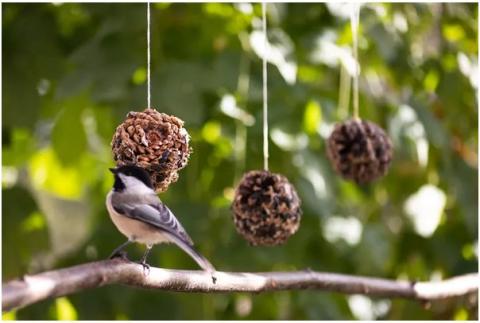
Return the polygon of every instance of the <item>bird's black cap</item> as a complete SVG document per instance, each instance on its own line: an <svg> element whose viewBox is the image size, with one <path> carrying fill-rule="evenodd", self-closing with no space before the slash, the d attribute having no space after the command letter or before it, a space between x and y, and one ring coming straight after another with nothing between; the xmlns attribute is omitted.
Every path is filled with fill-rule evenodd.
<svg viewBox="0 0 480 323"><path fill-rule="evenodd" d="M114 174L115 178L114 188L117 192L125 189L125 186L118 175L119 174L123 174L127 176L131 176L143 182L148 187L154 189L149 175L147 171L140 167L132 165L127 165L114 168L108 168Z"/></svg>

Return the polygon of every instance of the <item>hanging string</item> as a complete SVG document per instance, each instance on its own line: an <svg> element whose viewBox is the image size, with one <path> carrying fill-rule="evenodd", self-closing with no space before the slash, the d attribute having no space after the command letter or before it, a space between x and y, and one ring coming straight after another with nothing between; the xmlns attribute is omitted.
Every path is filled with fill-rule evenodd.
<svg viewBox="0 0 480 323"><path fill-rule="evenodd" d="M358 29L359 23L360 3L353 3L351 11L351 25L353 45L353 54L355 62L355 69L353 79L353 116L355 119L359 119L359 84L360 64L358 60Z"/></svg>
<svg viewBox="0 0 480 323"><path fill-rule="evenodd" d="M262 20L264 39L264 44L263 67L263 144L264 166L264 170L269 170L268 163L269 154L268 151L268 106L267 83L267 56L268 40L267 35L266 12L266 3L262 1Z"/></svg>
<svg viewBox="0 0 480 323"><path fill-rule="evenodd" d="M150 43L150 28L151 24L150 19L150 2L147 2L147 108L151 108L151 80L150 76L151 64L151 58L150 54L151 50Z"/></svg>
<svg viewBox="0 0 480 323"><path fill-rule="evenodd" d="M348 117L349 111L350 100L351 86L351 76L347 70L344 64L341 64L340 67L339 93L338 108L337 106L338 113L338 117L343 120Z"/></svg>

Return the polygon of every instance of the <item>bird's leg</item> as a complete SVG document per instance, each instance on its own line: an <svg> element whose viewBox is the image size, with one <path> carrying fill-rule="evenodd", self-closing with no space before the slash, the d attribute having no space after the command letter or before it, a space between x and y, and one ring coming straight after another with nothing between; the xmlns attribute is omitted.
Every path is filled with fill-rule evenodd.
<svg viewBox="0 0 480 323"><path fill-rule="evenodd" d="M122 251L125 247L131 243L132 243L132 240L128 239L130 240L128 240L118 247L113 251L109 258L112 259L117 257L121 257L126 259L126 252L124 251Z"/></svg>
<svg viewBox="0 0 480 323"><path fill-rule="evenodd" d="M146 263L146 260L152 248L152 245L147 245L147 248L144 254L139 263L143 266L144 272L146 269L149 273L150 267L150 265Z"/></svg>

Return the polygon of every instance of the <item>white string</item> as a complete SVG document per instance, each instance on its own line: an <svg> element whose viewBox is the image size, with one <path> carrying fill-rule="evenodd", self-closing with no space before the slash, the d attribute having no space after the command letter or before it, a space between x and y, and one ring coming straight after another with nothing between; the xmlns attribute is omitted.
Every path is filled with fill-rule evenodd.
<svg viewBox="0 0 480 323"><path fill-rule="evenodd" d="M150 54L151 50L150 43L150 24L151 26L150 19L150 2L147 2L147 108L151 108L151 80L150 76L151 64L151 59Z"/></svg>
<svg viewBox="0 0 480 323"><path fill-rule="evenodd" d="M353 116L355 119L359 119L359 84L360 64L358 60L358 31L359 21L360 7L360 3L353 3L351 13L351 25L353 45L353 54L355 62L355 70L353 78L353 96L354 94L353 103Z"/></svg>
<svg viewBox="0 0 480 323"><path fill-rule="evenodd" d="M269 155L268 150L268 106L267 83L267 56L268 40L267 35L266 12L266 3L262 1L262 19L264 39L264 44L263 67L263 143L264 165L264 169L268 171L269 167L268 166L268 161Z"/></svg>

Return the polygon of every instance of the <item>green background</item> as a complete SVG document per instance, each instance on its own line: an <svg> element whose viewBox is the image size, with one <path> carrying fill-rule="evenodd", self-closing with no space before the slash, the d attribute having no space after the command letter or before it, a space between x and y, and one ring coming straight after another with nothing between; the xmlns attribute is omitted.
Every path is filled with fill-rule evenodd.
<svg viewBox="0 0 480 323"><path fill-rule="evenodd" d="M229 208L236 184L244 171L263 168L262 141L261 62L255 40L262 25L260 4L152 4L152 105L160 111L182 118L192 139L193 153L187 167L180 172L180 179L160 196L182 222L200 250L221 271L262 271L307 269L397 279L430 280L477 271L478 139L476 87L478 83L477 4L366 4L361 9L359 38L360 82L360 116L381 125L393 139L395 155L388 175L371 185L358 186L336 176L325 155L325 141L334 124L349 117L348 69L351 64L351 31L348 13L342 5L308 4L275 4L268 7L269 36L277 55L269 65L270 170L286 175L300 194L304 214L299 231L284 245L275 247L251 247L236 233ZM143 110L146 106L146 4L72 4L2 4L2 99L2 198L2 281L22 275L103 259L125 239L113 226L104 207L105 196L111 187L113 178L106 168L114 166L109 146L114 130L130 110ZM339 294L310 291L220 295L172 293L111 286L45 301L3 316L8 319L345 319L364 318L399 319L475 319L474 299L436 302L427 307L414 301L354 298ZM445 198L438 225L432 235L421 236L405 210L406 201L427 185ZM169 268L198 268L190 258L174 246L156 246L148 260L152 265ZM332 221L344 218L362 231L360 236L333 236ZM140 245L129 247L130 258L139 258L145 247ZM358 314L358 300L367 314Z"/></svg>

